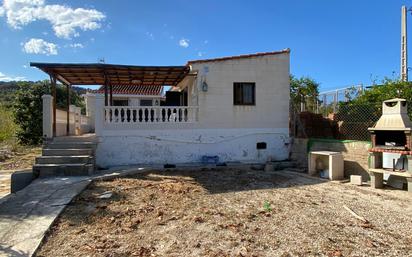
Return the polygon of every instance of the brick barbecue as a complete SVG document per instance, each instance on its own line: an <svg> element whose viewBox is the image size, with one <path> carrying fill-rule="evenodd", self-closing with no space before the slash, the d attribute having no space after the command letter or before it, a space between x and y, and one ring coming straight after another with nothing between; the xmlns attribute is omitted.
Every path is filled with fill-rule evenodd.
<svg viewBox="0 0 412 257"><path fill-rule="evenodd" d="M372 147L371 151L382 152L382 151L406 154L412 153L412 142L411 137L412 123L409 118L407 112L407 103L405 99L395 98L383 102L382 107L382 115L374 127L368 129L371 134Z"/></svg>
<svg viewBox="0 0 412 257"><path fill-rule="evenodd" d="M371 188L382 188L384 185L384 174L389 175L388 182L390 177L394 176L401 185L402 189L405 185L410 193L412 193L412 145L411 135L412 123L409 118L407 111L407 103L405 99L395 98L383 102L382 107L382 115L374 127L368 129L371 134L372 147L369 154L369 167L368 172L371 177ZM388 166L388 161L393 161Z"/></svg>

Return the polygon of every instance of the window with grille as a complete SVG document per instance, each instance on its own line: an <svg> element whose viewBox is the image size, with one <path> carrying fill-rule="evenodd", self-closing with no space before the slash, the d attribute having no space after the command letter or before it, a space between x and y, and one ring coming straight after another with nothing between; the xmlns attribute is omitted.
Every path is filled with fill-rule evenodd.
<svg viewBox="0 0 412 257"><path fill-rule="evenodd" d="M234 85L234 105L255 105L255 83L247 82L235 82Z"/></svg>
<svg viewBox="0 0 412 257"><path fill-rule="evenodd" d="M142 99L141 101L140 99L140 106L152 106L153 105L153 101L151 100L146 100Z"/></svg>
<svg viewBox="0 0 412 257"><path fill-rule="evenodd" d="M119 100L113 100L113 106L128 106L128 100L121 100L117 99Z"/></svg>

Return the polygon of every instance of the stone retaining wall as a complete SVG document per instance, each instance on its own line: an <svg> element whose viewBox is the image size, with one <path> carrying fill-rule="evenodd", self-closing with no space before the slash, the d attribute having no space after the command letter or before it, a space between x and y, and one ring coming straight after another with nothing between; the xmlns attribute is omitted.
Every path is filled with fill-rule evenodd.
<svg viewBox="0 0 412 257"><path fill-rule="evenodd" d="M307 155L309 151L321 151L319 150L342 152L344 159L344 166L345 176L347 179L351 175L361 175L364 181L366 181L370 179L367 172L368 166L368 149L371 147L370 142L361 141L341 140L317 139L306 139L294 138L291 149L291 159L296 162L299 166L307 168Z"/></svg>

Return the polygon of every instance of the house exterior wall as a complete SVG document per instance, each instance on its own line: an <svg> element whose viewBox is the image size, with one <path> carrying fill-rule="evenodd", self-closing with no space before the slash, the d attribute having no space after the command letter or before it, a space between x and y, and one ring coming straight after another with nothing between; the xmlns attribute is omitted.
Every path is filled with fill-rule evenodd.
<svg viewBox="0 0 412 257"><path fill-rule="evenodd" d="M94 124L95 126L95 108L96 102L95 95L93 94L87 93L84 95L86 110L86 116L89 117L91 126L91 130L94 131L95 129Z"/></svg>
<svg viewBox="0 0 412 257"><path fill-rule="evenodd" d="M105 167L138 164L197 163L202 161L202 156L218 156L220 162L232 162L265 163L268 159L279 160L288 159L289 153L289 53L241 59L191 64L192 70L198 72L197 78L189 88L189 105L198 105L198 117L197 122L190 123L120 124L100 124L97 133L99 141L96 153L97 166ZM256 82L256 106L234 106L233 101L233 82ZM257 149L258 142L266 142L267 149ZM201 86L204 80L208 85L208 90L204 93ZM100 105L103 109L103 99L99 99Z"/></svg>
<svg viewBox="0 0 412 257"><path fill-rule="evenodd" d="M90 120L88 116L81 115L80 107L77 107L73 105L70 105L69 118L69 134L72 135L82 135L80 134L88 133L92 131L92 125ZM63 136L67 136L67 111L59 109L56 109L56 137Z"/></svg>
<svg viewBox="0 0 412 257"><path fill-rule="evenodd" d="M258 57L252 58L192 64L192 70L198 71L199 77L197 81L198 85L199 125L202 128L288 128L289 116L289 53L275 55ZM256 106L235 106L233 103L233 82L256 82ZM206 81L208 88L207 93L201 90L202 81Z"/></svg>
<svg viewBox="0 0 412 257"><path fill-rule="evenodd" d="M202 162L202 156L219 156L219 162L265 163L268 158L281 159L279 160L288 158L287 146L289 143L287 132L282 129L165 129L160 130L140 130L138 135L115 135L99 137L99 142L97 147L96 156L97 164L101 167L108 167L120 165L145 164L168 164L198 163ZM261 150L256 149L256 142L267 142L267 149Z"/></svg>

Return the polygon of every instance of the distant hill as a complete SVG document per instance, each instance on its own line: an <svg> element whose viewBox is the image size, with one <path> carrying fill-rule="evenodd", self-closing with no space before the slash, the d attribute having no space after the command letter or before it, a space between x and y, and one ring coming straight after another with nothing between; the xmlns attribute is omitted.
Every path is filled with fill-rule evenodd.
<svg viewBox="0 0 412 257"><path fill-rule="evenodd" d="M1 81L0 82L0 105L3 105L7 107L12 105L15 96L15 92L18 90L20 82L14 81L7 82ZM87 91L87 89L74 86L70 87L79 95L85 94ZM26 82L31 83L35 83L37 82L29 81L23 81Z"/></svg>
<svg viewBox="0 0 412 257"><path fill-rule="evenodd" d="M0 105L4 105L7 106L11 105L14 97L14 95L18 88L17 82L11 81L13 82L1 82L0 80Z"/></svg>

